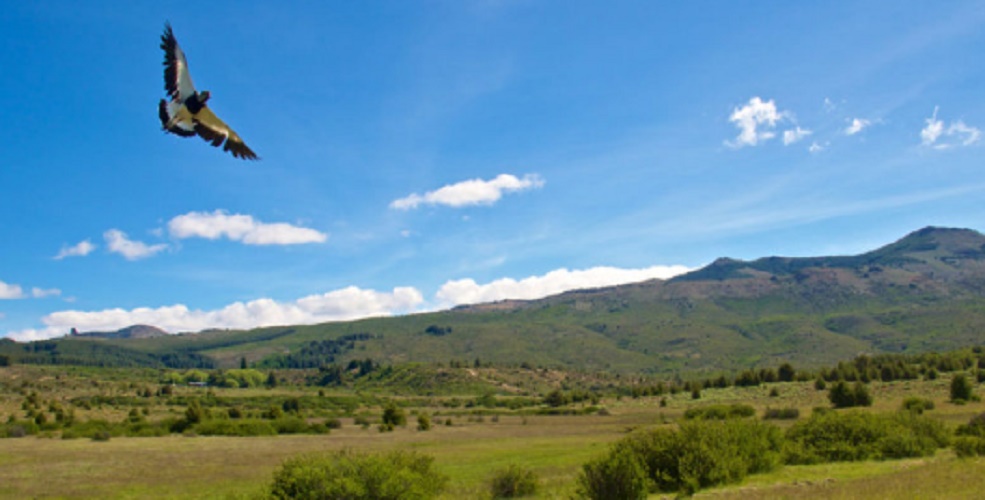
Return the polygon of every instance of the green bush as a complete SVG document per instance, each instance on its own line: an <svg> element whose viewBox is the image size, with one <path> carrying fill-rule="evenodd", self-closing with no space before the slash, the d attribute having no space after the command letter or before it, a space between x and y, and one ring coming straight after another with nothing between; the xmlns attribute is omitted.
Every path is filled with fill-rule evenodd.
<svg viewBox="0 0 985 500"><path fill-rule="evenodd" d="M493 498L516 498L533 495L537 492L538 486L538 477L533 471L517 465L512 464L506 468L499 470L494 475L491 481L491 491Z"/></svg>
<svg viewBox="0 0 985 500"><path fill-rule="evenodd" d="M618 482L620 476L627 476L632 469L623 456L633 457L642 465L647 482L659 491L692 494L703 487L738 482L747 475L773 470L780 464L782 437L778 427L756 421L731 419L727 420L694 420L683 423L678 430L663 428L634 434L616 443L608 456L593 464L596 482L607 481ZM615 472L613 477L598 479L606 465Z"/></svg>
<svg viewBox="0 0 985 500"><path fill-rule="evenodd" d="M684 416L686 420L702 419L723 420L733 418L738 418L751 417L755 415L755 410L752 406L743 404L734 404L732 405L716 405L690 408L686 410Z"/></svg>
<svg viewBox="0 0 985 500"><path fill-rule="evenodd" d="M208 420L195 425L193 429L198 435L209 436L269 436L278 434L277 430L271 424L269 421L257 419L239 419L235 420Z"/></svg>
<svg viewBox="0 0 985 500"><path fill-rule="evenodd" d="M974 436L962 435L964 436L959 436L954 439L952 445L956 454L960 458L968 458L972 457L985 456L985 438Z"/></svg>
<svg viewBox="0 0 985 500"><path fill-rule="evenodd" d="M873 401L871 396L866 386L861 382L857 382L850 388L844 381L838 381L829 391L828 397L832 404L836 408L845 408L861 406L871 406Z"/></svg>
<svg viewBox="0 0 985 500"><path fill-rule="evenodd" d="M973 386L966 376L962 374L955 374L952 379L950 386L950 398L952 402L965 402L977 400L973 392Z"/></svg>
<svg viewBox="0 0 985 500"><path fill-rule="evenodd" d="M647 497L649 486L646 469L641 460L630 448L616 446L607 456L597 458L583 465L582 470L577 479L577 493L579 497L594 500L641 500Z"/></svg>
<svg viewBox="0 0 985 500"><path fill-rule="evenodd" d="M785 462L791 464L810 464L828 462L929 456L949 443L949 434L941 422L908 411L883 415L860 411L842 412L827 411L813 414L809 419L795 424L786 431Z"/></svg>
<svg viewBox="0 0 985 500"><path fill-rule="evenodd" d="M935 406L933 401L929 399L916 397L909 397L904 400L901 407L903 409L914 413L921 414L925 411L929 410L933 410Z"/></svg>
<svg viewBox="0 0 985 500"><path fill-rule="evenodd" d="M434 498L443 490L448 479L433 469L433 458L413 452L394 451L383 454L362 454L346 450L324 455L304 455L288 459L276 471L269 491L272 498L283 499L304 498L309 499L386 500L414 500Z"/></svg>
<svg viewBox="0 0 985 500"><path fill-rule="evenodd" d="M959 436L971 436L985 438L985 413L982 413L971 418L969 422L966 424L959 426L956 432Z"/></svg>
<svg viewBox="0 0 985 500"><path fill-rule="evenodd" d="M766 420L772 419L781 420L795 420L799 418L800 414L799 409L795 408L783 408L779 409L767 408L764 413L763 419Z"/></svg>

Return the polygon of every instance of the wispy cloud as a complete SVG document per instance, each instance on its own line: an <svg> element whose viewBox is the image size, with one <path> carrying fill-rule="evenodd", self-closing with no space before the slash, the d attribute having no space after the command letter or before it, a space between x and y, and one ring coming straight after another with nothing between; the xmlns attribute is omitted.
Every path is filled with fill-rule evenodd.
<svg viewBox="0 0 985 500"><path fill-rule="evenodd" d="M844 130L844 134L850 136L854 135L859 133L872 124L871 120L860 118L853 118L848 126Z"/></svg>
<svg viewBox="0 0 985 500"><path fill-rule="evenodd" d="M788 112L779 112L773 100L764 101L758 96L750 99L746 105L734 109L729 119L740 131L738 136L733 141L725 141L726 145L736 148L747 146L755 146L776 136L775 130L777 123L787 118Z"/></svg>
<svg viewBox="0 0 985 500"><path fill-rule="evenodd" d="M129 260L138 260L152 256L166 249L168 245L162 244L148 245L142 242L130 240L125 233L117 229L110 229L104 233L104 238L106 242L108 250L113 253L117 253Z"/></svg>
<svg viewBox="0 0 985 500"><path fill-rule="evenodd" d="M815 141L808 147L808 151L813 154L820 153L820 152L825 150L827 146L817 143L819 142Z"/></svg>
<svg viewBox="0 0 985 500"><path fill-rule="evenodd" d="M656 278L667 279L692 270L683 266L656 266L640 269L626 269L602 266L583 270L558 269L539 276L532 276L518 280L511 278L504 278L480 285L471 279L452 280L445 283L436 294L439 303L448 305L473 304L508 299L537 299L571 290L602 287L642 281Z"/></svg>
<svg viewBox="0 0 985 500"><path fill-rule="evenodd" d="M52 296L57 296L61 294L61 290L57 289L45 289L33 287L29 293L25 292L21 286L16 284L10 284L0 281L0 300L7 300L22 299L30 297L33 298L44 298Z"/></svg>
<svg viewBox="0 0 985 500"><path fill-rule="evenodd" d="M291 302L280 302L266 298L245 302L236 302L215 310L194 310L182 304L154 308L144 307L127 310L119 308L96 311L84 311L72 310L55 312L42 318L43 328L10 332L7 336L21 342L64 336L73 328L83 331L112 331L135 324L151 324L172 333L203 330L213 328L249 328L266 326L320 323L411 312L424 302L420 291L410 287L396 287L390 293L349 287L326 293L307 296Z"/></svg>
<svg viewBox="0 0 985 500"><path fill-rule="evenodd" d="M96 249L96 245L92 244L88 239L82 241L75 245L70 247L63 247L60 251L54 258L56 260L61 260L67 257L82 256L86 256Z"/></svg>
<svg viewBox="0 0 985 500"><path fill-rule="evenodd" d="M932 117L926 119L926 125L920 133L922 145L936 149L946 149L959 146L969 146L978 142L981 138L981 132L978 128L966 125L963 121L959 120L946 127L943 120L937 118L939 107L935 107Z"/></svg>
<svg viewBox="0 0 985 500"><path fill-rule="evenodd" d="M171 236L179 239L196 237L214 240L223 237L250 245L288 245L326 242L328 238L327 234L315 230L286 223L266 223L256 220L251 215L229 214L221 210L210 212L192 212L172 218L167 225Z"/></svg>
<svg viewBox="0 0 985 500"><path fill-rule="evenodd" d="M798 126L793 129L784 131L783 136L783 141L784 145L789 145L798 142L813 133L812 131L804 129Z"/></svg>
<svg viewBox="0 0 985 500"><path fill-rule="evenodd" d="M408 210L417 208L421 205L443 205L453 207L460 207L472 205L491 205L498 201L505 193L516 192L543 187L545 181L537 175L528 174L521 178L508 174L501 174L492 180L473 179L445 186L422 195L415 193L391 202L390 209Z"/></svg>

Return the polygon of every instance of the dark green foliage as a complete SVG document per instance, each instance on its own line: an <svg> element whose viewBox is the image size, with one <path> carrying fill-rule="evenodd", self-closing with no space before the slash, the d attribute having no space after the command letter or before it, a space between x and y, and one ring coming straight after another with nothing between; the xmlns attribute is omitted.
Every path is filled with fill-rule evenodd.
<svg viewBox="0 0 985 500"><path fill-rule="evenodd" d="M935 405L933 401L929 399L916 397L909 397L902 402L901 409L913 412L917 414L921 414L925 411L934 409Z"/></svg>
<svg viewBox="0 0 985 500"><path fill-rule="evenodd" d="M277 430L272 426L269 420L253 419L242 419L238 420L210 420L197 424L194 428L195 433L204 436L269 436L278 434Z"/></svg>
<svg viewBox="0 0 985 500"><path fill-rule="evenodd" d="M771 419L780 420L795 420L799 418L801 412L796 408L781 408L777 409L771 408L766 408L763 418L765 420Z"/></svg>
<svg viewBox="0 0 985 500"><path fill-rule="evenodd" d="M595 472L601 471L603 467L608 467L625 476L630 474L634 463L641 464L648 482L658 491L692 494L702 488L739 481L747 475L773 470L779 465L782 437L778 427L755 421L734 420L696 420L683 423L678 430L663 428L634 434L616 443L608 456L594 462ZM609 477L604 479L617 483L616 477Z"/></svg>
<svg viewBox="0 0 985 500"><path fill-rule="evenodd" d="M955 374L952 379L950 386L950 398L952 402L956 402L960 401L965 402L975 400L975 396L973 391L973 387L971 383L964 374Z"/></svg>
<svg viewBox="0 0 985 500"><path fill-rule="evenodd" d="M435 498L443 489L448 479L433 469L433 458L413 452L395 451L382 454L362 454L347 450L324 455L306 455L288 459L274 472L274 478L269 490L270 496L277 499L290 499L405 500L413 500Z"/></svg>
<svg viewBox="0 0 985 500"><path fill-rule="evenodd" d="M819 377L815 381L814 386L815 390L821 391L826 389L826 383L824 379Z"/></svg>
<svg viewBox="0 0 985 500"><path fill-rule="evenodd" d="M956 429L956 434L960 436L972 436L981 438L985 438L985 413L972 417L968 423L960 426Z"/></svg>
<svg viewBox="0 0 985 500"><path fill-rule="evenodd" d="M539 480L536 474L531 470L515 464L512 464L507 467L499 470L494 473L491 482L491 493L493 498L517 498L534 495L538 489Z"/></svg>
<svg viewBox="0 0 985 500"><path fill-rule="evenodd" d="M941 422L908 411L891 414L878 414L858 411L842 412L828 411L815 413L808 419L794 424L786 433L785 462L793 464L807 464L828 462L929 456L938 448L946 446L949 441L949 433Z"/></svg>
<svg viewBox="0 0 985 500"><path fill-rule="evenodd" d="M685 411L684 418L688 420L699 419L705 419L722 420L734 418L743 418L755 416L755 410L752 406L744 404L733 404L731 405L717 405L698 407L692 407Z"/></svg>
<svg viewBox="0 0 985 500"><path fill-rule="evenodd" d="M592 460L582 466L582 470L577 479L577 493L579 497L594 500L642 500L647 498L649 486L646 469L638 454L631 449L616 447L606 456Z"/></svg>
<svg viewBox="0 0 985 500"><path fill-rule="evenodd" d="M391 403L384 410L382 417L382 426L386 427L386 430L393 430L394 427L406 425L406 414L404 410Z"/></svg>
<svg viewBox="0 0 985 500"><path fill-rule="evenodd" d="M838 381L829 391L828 397L832 404L836 408L846 408L860 406L871 406L872 402L872 398L866 386L861 382L856 382L851 388L844 381Z"/></svg>
<svg viewBox="0 0 985 500"><path fill-rule="evenodd" d="M429 416L425 414L419 414L417 420L418 423L416 428L420 431L427 431L431 429L432 425L431 420Z"/></svg>
<svg viewBox="0 0 985 500"><path fill-rule="evenodd" d="M264 358L257 366L264 368L300 369L317 368L335 363L340 357L355 349L358 342L363 342L377 338L377 336L369 333L346 334L334 339L318 340L311 341L301 346L295 351L288 354L280 354Z"/></svg>
<svg viewBox="0 0 985 500"><path fill-rule="evenodd" d="M557 389L544 396L543 403L551 407L559 407L567 405L571 403L571 399L569 395L559 389Z"/></svg>
<svg viewBox="0 0 985 500"><path fill-rule="evenodd" d="M985 456L985 437L963 435L956 437L953 441L952 446L956 455L960 458L967 458Z"/></svg>

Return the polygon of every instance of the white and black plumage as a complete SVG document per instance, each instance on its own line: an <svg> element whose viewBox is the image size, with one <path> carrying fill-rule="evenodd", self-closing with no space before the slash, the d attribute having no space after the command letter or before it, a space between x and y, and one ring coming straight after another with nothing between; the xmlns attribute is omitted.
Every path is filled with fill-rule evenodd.
<svg viewBox="0 0 985 500"><path fill-rule="evenodd" d="M197 92L192 82L185 56L173 34L170 24L166 23L164 32L161 38L161 48L165 51L164 72L165 89L170 100L162 99L159 104L159 114L164 130L183 137L198 135L216 147L224 144L223 150L231 153L234 157L253 160L258 159L257 155L248 147L237 133L213 113L205 104L211 94L207 91Z"/></svg>

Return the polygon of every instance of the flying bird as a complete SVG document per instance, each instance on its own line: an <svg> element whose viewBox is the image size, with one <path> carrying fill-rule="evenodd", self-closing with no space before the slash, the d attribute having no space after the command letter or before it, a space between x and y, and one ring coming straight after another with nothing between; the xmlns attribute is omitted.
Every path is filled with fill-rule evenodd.
<svg viewBox="0 0 985 500"><path fill-rule="evenodd" d="M255 160L259 157L250 149L236 132L214 114L206 104L211 95L208 90L197 92L193 85L184 53L178 44L169 23L166 23L160 46L165 51L164 68L165 89L171 101L162 99L159 104L159 114L164 130L183 137L198 135L216 147L224 144L223 149L237 158Z"/></svg>

